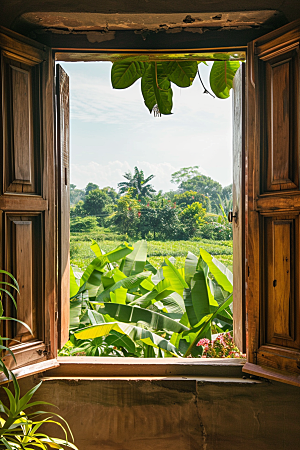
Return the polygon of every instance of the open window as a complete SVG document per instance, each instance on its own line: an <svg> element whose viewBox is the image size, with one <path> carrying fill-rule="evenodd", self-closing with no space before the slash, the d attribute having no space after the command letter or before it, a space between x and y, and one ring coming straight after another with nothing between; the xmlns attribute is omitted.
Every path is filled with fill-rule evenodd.
<svg viewBox="0 0 300 450"><path fill-rule="evenodd" d="M235 259L234 272L236 289L234 302L236 338L241 349L247 346L247 362L244 368L245 372L294 384L300 385L300 281L299 264L300 238L299 217L300 207L299 178L299 53L300 25L297 21L248 44L246 85L242 67L235 82L234 130L234 219ZM0 203L1 264L18 278L21 290L17 317L31 325L33 335L19 327L6 329L10 336L21 341L14 349L19 366L51 360L67 338L69 297L68 274L68 191L69 177L68 154L68 77L59 67L56 79L57 142L54 146L53 84L54 77L52 56L50 50L39 44L3 30L0 37L1 55L1 75L3 163ZM13 367L13 360L7 356L8 367Z"/></svg>

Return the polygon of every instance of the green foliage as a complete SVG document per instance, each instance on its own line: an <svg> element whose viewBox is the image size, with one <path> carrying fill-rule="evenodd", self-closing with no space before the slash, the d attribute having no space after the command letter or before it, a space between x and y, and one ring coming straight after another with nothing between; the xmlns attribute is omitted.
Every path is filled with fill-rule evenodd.
<svg viewBox="0 0 300 450"><path fill-rule="evenodd" d="M232 330L232 315L230 307L232 299L232 275L226 267L202 248L198 259L193 253L188 253L184 268L177 269L173 263L175 258L165 259L162 266L157 270L148 262L146 241L138 241L133 248L125 244L103 255L98 245L94 241L91 247L97 257L89 265L83 273L71 271L71 324L70 339L61 351L61 355L132 356L140 357L201 356L203 348L196 345L200 338L211 336L211 330L217 328L222 331Z"/></svg>
<svg viewBox="0 0 300 450"><path fill-rule="evenodd" d="M86 217L82 217L84 218L78 217L71 217L70 224L70 231L73 232L90 232L94 230L97 230L98 226L97 218L93 216L90 216Z"/></svg>
<svg viewBox="0 0 300 450"><path fill-rule="evenodd" d="M122 176L129 181L121 182L118 185L120 195L121 194L126 194L133 198L135 198L138 200L143 201L147 198L151 198L155 192L153 186L148 184L154 177L154 175L150 175L146 179L143 171L135 167L134 170L134 175L131 174L131 172L127 172Z"/></svg>
<svg viewBox="0 0 300 450"><path fill-rule="evenodd" d="M104 191L100 189L94 189L96 190L91 190L86 197L84 203L83 208L86 214L89 215L94 215L94 216L98 215L98 216L102 214L106 206L110 203L111 203L111 199L109 195Z"/></svg>
<svg viewBox="0 0 300 450"><path fill-rule="evenodd" d="M171 86L171 82L182 88L191 86L196 76L198 69L198 63L195 61L189 61L173 60L162 62L153 61L151 62L144 62L128 58L124 60L114 62L111 71L111 82L114 89L123 89L127 88L141 78L141 89L145 104L150 112L154 111L159 115L168 115L172 113L173 102L172 101L173 94ZM241 63L234 61L215 61L212 67L210 75L210 81L211 87L218 98L227 98L232 87L233 76ZM217 56L222 58L222 54ZM225 55L226 59L229 55Z"/></svg>
<svg viewBox="0 0 300 450"><path fill-rule="evenodd" d="M195 201L194 203L187 205L180 214L180 218L188 236L193 237L198 229L199 229L204 222L204 219L206 212L205 208L203 208L201 203Z"/></svg>
<svg viewBox="0 0 300 450"><path fill-rule="evenodd" d="M80 189L76 189L76 185L72 184L70 184L70 203L71 205L75 205L80 201L84 200L85 196L85 191Z"/></svg>
<svg viewBox="0 0 300 450"><path fill-rule="evenodd" d="M198 169L199 169L199 166L188 166L190 167L185 167L175 172L171 175L171 182L179 185L183 182L185 182L193 178L198 175L202 175L201 174Z"/></svg>
<svg viewBox="0 0 300 450"><path fill-rule="evenodd" d="M210 84L211 88L214 93L218 98L223 99L228 98L230 94L230 91L233 85L233 81L235 74L241 64L237 61L214 61L210 74Z"/></svg>
<svg viewBox="0 0 300 450"><path fill-rule="evenodd" d="M209 212L211 208L211 203L209 197L208 197L203 194L196 191L186 191L182 193L174 195L173 200L178 206L186 207L187 205L191 205L192 203L197 202L201 203L207 212Z"/></svg>
<svg viewBox="0 0 300 450"><path fill-rule="evenodd" d="M9 407L0 400L0 449L17 450L26 449L31 450L55 448L59 450L63 450L67 447L77 450L77 447L72 443L68 441L68 431L74 439L67 423L62 417L55 413L43 419L41 416L50 413L43 411L32 412L32 407L43 405L52 405L43 401L38 401L32 402L31 399L40 386L41 382L28 391L22 398L19 385L14 373L7 369L1 356L0 363L0 371L4 373L8 380L12 380L14 391L13 395L10 385L3 387L9 402ZM5 294L12 300L15 307L18 308L12 293L19 293L19 287L15 278L9 273L0 269L0 273L4 278L9 278L10 281L0 281L0 320L12 320L20 323L24 326L32 333L29 327L24 323L17 319L3 316L2 294ZM61 439L49 436L43 433L40 429L43 424L55 424L61 428L65 435L65 439ZM1 344L8 339L0 336L1 345L0 350L11 354L14 360L16 359L10 348ZM66 429L58 420L53 420L53 416L64 422Z"/></svg>
<svg viewBox="0 0 300 450"><path fill-rule="evenodd" d="M90 182L90 184L89 182L85 188L85 195L87 196L90 192L94 190L99 189L99 186L97 184Z"/></svg>
<svg viewBox="0 0 300 450"><path fill-rule="evenodd" d="M222 187L220 183L207 176L200 174L181 182L178 189L182 192L191 191L195 191L202 194L210 199L211 203L211 208L213 212L218 213L219 211L220 197L222 194Z"/></svg>

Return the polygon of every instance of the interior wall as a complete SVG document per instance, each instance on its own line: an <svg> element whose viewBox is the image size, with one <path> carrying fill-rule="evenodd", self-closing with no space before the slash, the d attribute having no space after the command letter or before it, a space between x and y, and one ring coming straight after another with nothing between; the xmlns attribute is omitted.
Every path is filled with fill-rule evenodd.
<svg viewBox="0 0 300 450"><path fill-rule="evenodd" d="M67 420L74 434L76 444L80 450L131 450L135 448L146 450L231 450L235 449L254 450L295 450L299 447L300 435L300 388L273 382L251 380L242 378L213 380L181 377L177 379L96 379L92 380L62 379L46 379L33 398L48 401L59 407L57 411ZM32 377L20 381L22 392L33 386L37 381ZM58 431L51 427L47 431L53 434Z"/></svg>

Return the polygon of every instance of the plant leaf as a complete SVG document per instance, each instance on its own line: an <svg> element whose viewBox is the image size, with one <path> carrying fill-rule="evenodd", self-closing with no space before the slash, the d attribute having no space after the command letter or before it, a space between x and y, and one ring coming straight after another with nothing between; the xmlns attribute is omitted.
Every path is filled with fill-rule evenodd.
<svg viewBox="0 0 300 450"><path fill-rule="evenodd" d="M240 65L240 61L214 61L213 65L210 72L210 85L212 90L217 97L223 99L228 98L230 94L230 90L233 85L233 80L234 76Z"/></svg>
<svg viewBox="0 0 300 450"><path fill-rule="evenodd" d="M145 70L145 63L138 61L117 61L113 63L111 74L111 82L114 89L124 89L130 86L138 79L142 76Z"/></svg>

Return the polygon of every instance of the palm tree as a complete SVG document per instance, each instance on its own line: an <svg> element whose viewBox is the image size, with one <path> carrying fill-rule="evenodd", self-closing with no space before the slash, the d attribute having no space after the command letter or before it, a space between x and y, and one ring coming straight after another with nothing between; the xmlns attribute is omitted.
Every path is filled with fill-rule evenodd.
<svg viewBox="0 0 300 450"><path fill-rule="evenodd" d="M127 193L130 189L133 197L137 197L139 201L147 197L151 197L156 192L152 185L148 184L154 177L154 175L150 175L145 180L144 172L136 167L134 169L134 175L131 174L131 172L126 172L123 176L129 181L125 181L118 184L119 192L121 194Z"/></svg>

